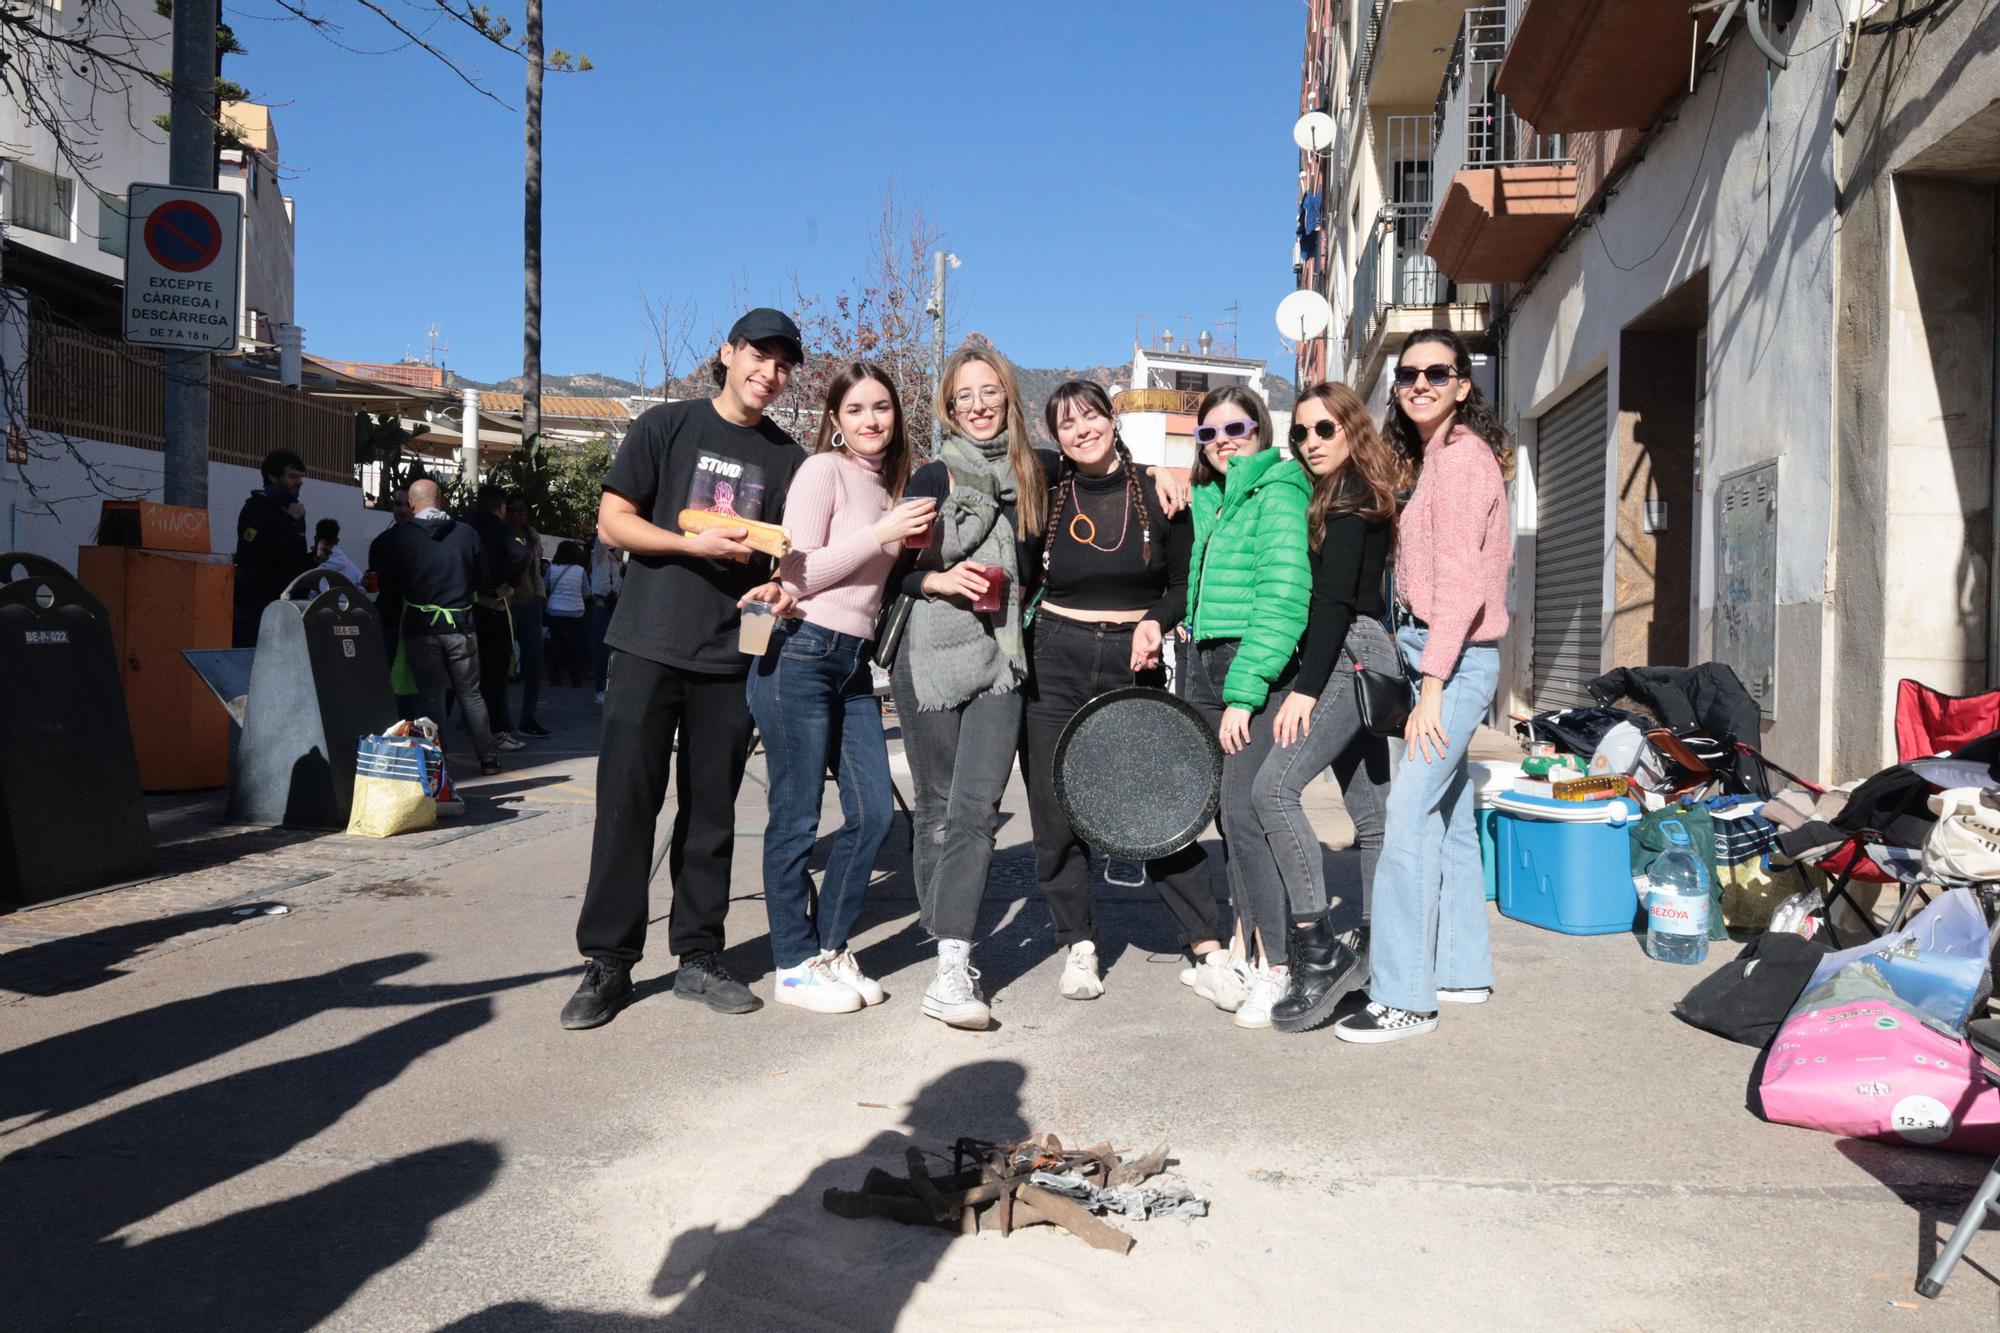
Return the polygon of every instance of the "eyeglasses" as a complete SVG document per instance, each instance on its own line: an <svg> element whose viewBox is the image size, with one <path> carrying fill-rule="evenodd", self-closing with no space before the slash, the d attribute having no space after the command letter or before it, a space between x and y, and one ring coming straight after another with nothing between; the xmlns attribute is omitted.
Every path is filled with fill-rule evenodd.
<svg viewBox="0 0 2000 1333"><path fill-rule="evenodd" d="M1420 373L1432 388L1442 388L1458 375L1453 365L1440 363L1421 368L1406 366L1398 366L1394 373L1394 385L1401 390L1408 390L1416 385Z"/></svg>
<svg viewBox="0 0 2000 1333"><path fill-rule="evenodd" d="M1305 425L1296 423L1291 426L1289 434L1290 441L1294 446L1303 443L1307 437L1309 430L1321 440L1330 441L1340 432L1340 425L1329 419L1322 419L1309 428Z"/></svg>
<svg viewBox="0 0 2000 1333"><path fill-rule="evenodd" d="M1256 433L1258 427L1254 421L1238 418L1223 423L1219 426L1201 425L1196 428L1195 437L1198 443L1204 446L1214 443L1219 438L1225 437L1232 440L1241 439Z"/></svg>
<svg viewBox="0 0 2000 1333"><path fill-rule="evenodd" d="M965 390L956 392L950 400L953 406L962 409L969 408L976 403L986 406L994 406L1004 402L1006 395L1002 387L990 384L977 391Z"/></svg>

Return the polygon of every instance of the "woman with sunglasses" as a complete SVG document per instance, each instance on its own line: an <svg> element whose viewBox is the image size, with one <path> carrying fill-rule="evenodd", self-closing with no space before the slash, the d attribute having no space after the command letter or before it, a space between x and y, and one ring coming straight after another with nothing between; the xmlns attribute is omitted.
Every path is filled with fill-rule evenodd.
<svg viewBox="0 0 2000 1333"><path fill-rule="evenodd" d="M1499 676L1498 642L1508 628L1507 589L1513 556L1505 485L1512 471L1511 447L1490 402L1472 382L1469 351L1457 334L1436 328L1410 335L1399 358L1385 433L1418 470L1414 492L1400 519L1397 548L1397 640L1408 672L1422 683L1405 731L1406 753L1389 792L1372 906L1369 1005L1335 1024L1335 1035L1349 1042L1382 1043L1434 1030L1440 1002L1483 1003L1493 992L1488 926L1466 758L1472 737L1490 711Z"/></svg>
<svg viewBox="0 0 2000 1333"><path fill-rule="evenodd" d="M784 589L798 600L796 618L783 621L747 678L748 703L769 756L768 821L763 854L764 885L775 967L776 1002L820 1013L850 1013L885 999L881 985L866 975L848 945L877 855L893 818L893 795L879 702L875 698L868 653L886 578L907 537L930 530L936 502L926 499L900 504L911 463L899 398L885 370L857 361L840 368L829 383L813 455L800 466L787 497L784 517L794 548L778 565ZM833 838L816 896L807 863L817 835L828 767L836 773L844 822Z"/></svg>
<svg viewBox="0 0 2000 1333"><path fill-rule="evenodd" d="M1185 698L1212 719L1225 755L1218 826L1224 840L1228 881L1242 949L1210 952L1186 977L1203 997L1234 1013L1237 1027L1269 1027L1272 1005L1286 992L1289 921L1283 880L1253 800L1253 785L1273 745L1272 692L1290 687L1297 672L1296 650L1306 623L1312 584L1307 552L1308 481L1298 462L1272 446L1270 418L1261 397L1245 387L1230 386L1207 393L1198 407L1187 625L1194 647L1183 672Z"/></svg>
<svg viewBox="0 0 2000 1333"><path fill-rule="evenodd" d="M1385 623L1384 575L1404 473L1399 457L1379 436L1360 397L1344 384L1321 383L1308 388L1295 405L1290 447L1312 478L1307 524L1312 570L1312 596L1298 674L1274 717L1274 747L1258 774L1252 797L1284 884L1293 923L1287 993L1272 1007L1272 1026L1287 1032L1307 1030L1323 1022L1342 997L1365 979L1364 951L1372 883L1381 846L1389 767L1388 743L1364 730L1351 678L1360 667L1396 676L1402 669ZM1345 941L1334 930L1318 835L1301 805L1305 784L1331 766L1340 784L1360 855L1361 932Z"/></svg>
<svg viewBox="0 0 2000 1333"><path fill-rule="evenodd" d="M1045 423L1061 449L1061 464L1049 497L1049 519L1037 563L1040 584L1029 634L1031 685L1026 703L1022 756L1036 851L1037 876L1066 956L1059 989L1069 999L1086 1000L1103 994L1095 934L1089 852L1070 824L1054 788L1054 751L1064 729L1083 705L1103 692L1132 684L1161 682L1164 635L1183 620L1192 529L1184 511L1171 518L1121 439L1107 390L1093 381L1071 380L1055 389L1045 407ZM1172 856L1146 862L1146 870L1196 958L1221 947L1215 897L1204 852L1193 844Z"/></svg>

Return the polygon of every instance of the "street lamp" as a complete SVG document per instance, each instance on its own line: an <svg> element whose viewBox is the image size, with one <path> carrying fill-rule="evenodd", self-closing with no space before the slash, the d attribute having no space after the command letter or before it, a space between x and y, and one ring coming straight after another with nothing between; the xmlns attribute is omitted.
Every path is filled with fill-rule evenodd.
<svg viewBox="0 0 2000 1333"><path fill-rule="evenodd" d="M962 265L956 254L940 250L934 254L933 289L925 310L933 321L934 360L933 365L933 405L943 396L942 374L945 361L947 267L954 269ZM942 453L942 418L934 409L931 453L934 458Z"/></svg>

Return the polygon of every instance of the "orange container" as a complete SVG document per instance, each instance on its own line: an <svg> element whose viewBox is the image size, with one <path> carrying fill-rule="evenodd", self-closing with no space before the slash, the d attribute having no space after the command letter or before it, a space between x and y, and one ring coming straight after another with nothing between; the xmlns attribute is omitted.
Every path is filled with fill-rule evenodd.
<svg viewBox="0 0 2000 1333"><path fill-rule="evenodd" d="M105 545L206 554L212 549L208 512L204 509L167 505L144 501L104 501L101 508L98 542Z"/></svg>
<svg viewBox="0 0 2000 1333"><path fill-rule="evenodd" d="M142 787L149 791L177 791L222 786L228 782L228 715L182 656L183 648L227 648L231 646L234 569L229 556L125 546L88 546L79 550L79 581L107 607L119 657Z"/></svg>

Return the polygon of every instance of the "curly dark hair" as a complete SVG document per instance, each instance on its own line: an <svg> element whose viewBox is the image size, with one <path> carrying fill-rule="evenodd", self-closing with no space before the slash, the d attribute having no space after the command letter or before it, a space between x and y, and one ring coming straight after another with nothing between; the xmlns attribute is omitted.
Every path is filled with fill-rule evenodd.
<svg viewBox="0 0 2000 1333"><path fill-rule="evenodd" d="M1471 354L1465 342L1456 332L1442 327L1415 331L1405 339L1397 364L1415 347L1425 344L1443 345L1451 351L1455 372L1469 387L1469 394L1456 408L1455 422L1479 436L1493 451L1504 479L1512 480L1515 468L1512 444L1495 407L1472 378ZM1408 418L1393 388L1381 435L1403 455L1413 473L1422 467L1425 441L1415 424Z"/></svg>

